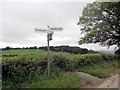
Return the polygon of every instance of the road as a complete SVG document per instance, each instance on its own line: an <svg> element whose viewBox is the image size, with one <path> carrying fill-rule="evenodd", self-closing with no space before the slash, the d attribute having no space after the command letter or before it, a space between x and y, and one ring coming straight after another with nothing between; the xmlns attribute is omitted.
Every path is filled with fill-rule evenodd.
<svg viewBox="0 0 120 90"><path fill-rule="evenodd" d="M99 86L96 88L118 88L118 74L116 74L108 78Z"/></svg>
<svg viewBox="0 0 120 90"><path fill-rule="evenodd" d="M119 74L118 72L105 79L101 79L88 74L81 72L77 72L77 73L80 77L80 84L81 88L118 88L118 77L120 76L120 72Z"/></svg>
<svg viewBox="0 0 120 90"><path fill-rule="evenodd" d="M86 73L80 72L76 72L80 77L80 88L92 88L97 86L101 84L101 82L102 84L104 80L103 80L99 78Z"/></svg>

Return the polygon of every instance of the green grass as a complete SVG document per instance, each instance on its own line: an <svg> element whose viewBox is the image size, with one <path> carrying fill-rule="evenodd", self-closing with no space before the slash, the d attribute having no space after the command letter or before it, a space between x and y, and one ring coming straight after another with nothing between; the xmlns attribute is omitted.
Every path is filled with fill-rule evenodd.
<svg viewBox="0 0 120 90"><path fill-rule="evenodd" d="M117 60L113 60L115 61L112 61L100 63L96 65L92 65L86 66L80 69L80 71L90 74L94 76L96 76L100 78L104 78L108 76L112 73L118 69L118 64Z"/></svg>
<svg viewBox="0 0 120 90"><path fill-rule="evenodd" d="M23 83L19 86L25 88L79 88L80 87L79 80L80 79L76 74L70 72L64 73L63 73L60 75L56 77L57 76L50 78L43 76L42 77L42 81L40 76L40 78L38 77L37 79L39 80L35 81L31 82L33 83Z"/></svg>
<svg viewBox="0 0 120 90"><path fill-rule="evenodd" d="M4 55L36 55L47 54L47 51L39 49L35 50L37 49L28 49L24 50L25 49L21 50L3 50L2 53ZM53 55L60 55L61 54L70 55L70 53L62 52L51 52L50 50L50 54Z"/></svg>
<svg viewBox="0 0 120 90"><path fill-rule="evenodd" d="M25 50L3 50L2 53L4 55L8 55L7 57L3 57L2 60L4 62L14 61L21 60L30 60L34 62L47 60L47 51L42 50L38 49L39 50L33 49L27 49ZM50 52L50 55L51 57L55 55L61 56L59 55L65 56L69 56L67 55L71 56L70 55L69 53L61 52ZM13 56L9 57L9 55L17 55L18 56Z"/></svg>
<svg viewBox="0 0 120 90"><path fill-rule="evenodd" d="M20 88L79 88L80 86L80 77L75 73L69 72L65 72L59 69L60 68L55 68L55 67L50 70L52 70L50 75L48 78L47 73L48 72L43 72L45 73L35 75L33 78L22 83L19 83L13 86L8 86L10 85L6 86L3 86L3 88L15 87Z"/></svg>
<svg viewBox="0 0 120 90"><path fill-rule="evenodd" d="M43 50L30 49L28 50L6 50L2 51L3 54L8 55L23 55L36 54L46 54L47 52Z"/></svg>

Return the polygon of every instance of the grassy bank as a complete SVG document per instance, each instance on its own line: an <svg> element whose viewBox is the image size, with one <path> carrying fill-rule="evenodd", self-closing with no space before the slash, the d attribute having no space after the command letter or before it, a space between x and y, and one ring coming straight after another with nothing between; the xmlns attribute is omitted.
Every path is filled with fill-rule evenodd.
<svg viewBox="0 0 120 90"><path fill-rule="evenodd" d="M31 83L24 83L20 84L20 87L27 88L79 88L80 87L80 83L79 85L80 80L78 79L80 79L79 76L78 76L73 73L69 72L63 72L65 73L61 73L61 75L55 76L51 78L45 77L44 75L40 77L38 77L36 81L34 81Z"/></svg>
<svg viewBox="0 0 120 90"><path fill-rule="evenodd" d="M78 70L86 73L87 73L100 78L106 78L107 77L114 72L118 70L118 64L117 60L113 60L115 61L111 61L97 64L98 65L86 66Z"/></svg>

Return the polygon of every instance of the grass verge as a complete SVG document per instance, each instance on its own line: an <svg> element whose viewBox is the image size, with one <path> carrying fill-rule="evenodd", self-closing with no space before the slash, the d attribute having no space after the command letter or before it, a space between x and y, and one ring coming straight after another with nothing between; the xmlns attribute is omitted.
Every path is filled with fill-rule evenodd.
<svg viewBox="0 0 120 90"><path fill-rule="evenodd" d="M79 78L74 74L70 72L66 72L68 73L61 73L63 74L57 77L54 77L50 78L42 76L43 77L39 77L43 79L41 80L40 81L38 77L37 79L39 80L35 81L31 82L33 83L23 83L19 86L25 88L79 88L80 87L79 84Z"/></svg>
<svg viewBox="0 0 120 90"><path fill-rule="evenodd" d="M110 74L118 69L118 64L117 60L112 60L114 61L104 62L98 64L86 66L81 68L80 71L90 74L94 76L96 76L100 78L105 78L110 75Z"/></svg>
<svg viewBox="0 0 120 90"><path fill-rule="evenodd" d="M51 73L50 77L48 77L46 72L41 74L35 75L37 76L33 78L33 79L25 81L24 83L20 83L13 86L13 88L79 88L80 86L80 78L77 74L70 72L65 72L59 69L60 68L55 68L55 67L50 70L52 70ZM12 86L5 86L2 88L9 88Z"/></svg>

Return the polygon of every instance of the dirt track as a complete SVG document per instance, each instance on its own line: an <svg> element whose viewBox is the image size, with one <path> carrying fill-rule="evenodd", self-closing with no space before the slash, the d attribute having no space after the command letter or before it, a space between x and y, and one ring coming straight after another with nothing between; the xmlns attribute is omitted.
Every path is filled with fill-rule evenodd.
<svg viewBox="0 0 120 90"><path fill-rule="evenodd" d="M96 88L118 88L118 74L116 74L110 77L106 80L99 86Z"/></svg>
<svg viewBox="0 0 120 90"><path fill-rule="evenodd" d="M80 84L81 88L118 88L118 75L119 75L120 75L120 74L119 74L118 73L111 76L105 79L101 79L90 75L82 72L77 72L77 73L80 77Z"/></svg>
<svg viewBox="0 0 120 90"><path fill-rule="evenodd" d="M86 73L81 72L77 72L77 73L80 77L80 88L92 88L97 86L101 84L101 82L102 84L104 80L98 78L94 76L90 75Z"/></svg>

